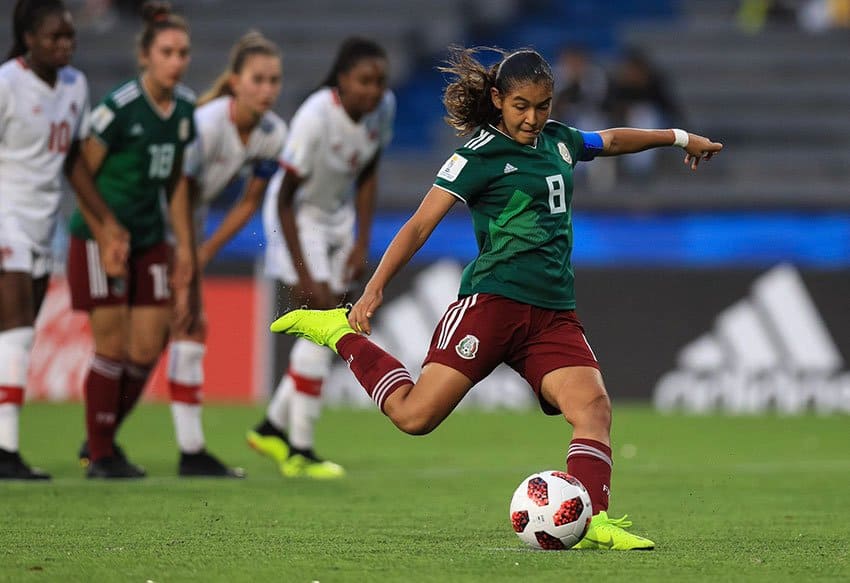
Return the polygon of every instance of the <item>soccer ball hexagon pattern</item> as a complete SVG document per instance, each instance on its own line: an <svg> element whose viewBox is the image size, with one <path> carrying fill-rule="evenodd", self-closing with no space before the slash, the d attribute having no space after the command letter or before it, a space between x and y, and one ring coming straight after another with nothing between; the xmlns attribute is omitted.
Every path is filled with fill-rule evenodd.
<svg viewBox="0 0 850 583"><path fill-rule="evenodd" d="M527 477L515 490L510 506L510 518L513 529L522 541L534 549L555 550L562 550L571 548L581 540L587 531L592 515L591 502L587 490L576 478L562 471L542 471Z"/></svg>

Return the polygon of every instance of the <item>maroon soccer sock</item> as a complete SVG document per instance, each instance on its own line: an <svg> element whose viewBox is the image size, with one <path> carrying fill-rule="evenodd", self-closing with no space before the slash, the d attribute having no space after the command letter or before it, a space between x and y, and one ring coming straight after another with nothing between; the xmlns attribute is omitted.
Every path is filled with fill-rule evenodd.
<svg viewBox="0 0 850 583"><path fill-rule="evenodd" d="M117 427L119 396L123 366L121 362L99 355L95 354L85 383L86 411L86 423L90 456L92 462L113 455L113 444L115 432Z"/></svg>
<svg viewBox="0 0 850 583"><path fill-rule="evenodd" d="M142 365L132 362L128 362L125 367L124 373L121 379L120 399L117 422L118 427L135 407L139 400L142 394L149 376L153 368L151 365Z"/></svg>
<svg viewBox="0 0 850 583"><path fill-rule="evenodd" d="M351 371L382 412L384 404L389 396L402 386L414 383L410 374L398 360L370 341L366 337L352 333L344 336L337 342L336 347L338 353L347 363Z"/></svg>
<svg viewBox="0 0 850 583"><path fill-rule="evenodd" d="M612 466L611 450L609 446L595 440L578 438L571 441L568 452L567 459L568 472L582 482L589 494L592 504L593 515L608 509Z"/></svg>

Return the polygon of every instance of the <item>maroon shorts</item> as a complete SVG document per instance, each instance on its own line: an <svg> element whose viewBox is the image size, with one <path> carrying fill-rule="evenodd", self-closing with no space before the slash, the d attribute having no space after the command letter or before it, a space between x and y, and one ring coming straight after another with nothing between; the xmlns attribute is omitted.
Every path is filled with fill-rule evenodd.
<svg viewBox="0 0 850 583"><path fill-rule="evenodd" d="M118 305L139 306L151 306L168 305L171 297L168 277L169 259L171 255L171 247L163 242L144 249L135 250L131 252L128 263L128 272L126 278L108 278L101 264L98 247L95 241L71 237L68 255L67 276L71 294L71 301L73 310L90 311L97 307Z"/></svg>
<svg viewBox="0 0 850 583"><path fill-rule="evenodd" d="M544 400L540 394L543 377L550 372L563 367L584 366L599 368L596 358L585 337L583 327L573 311L544 309L496 295L480 293L462 298L450 305L436 328L428 353L423 364L434 362L446 365L462 373L475 384L486 377L501 363L506 363L520 374L532 387L544 412L558 415L559 410Z"/></svg>

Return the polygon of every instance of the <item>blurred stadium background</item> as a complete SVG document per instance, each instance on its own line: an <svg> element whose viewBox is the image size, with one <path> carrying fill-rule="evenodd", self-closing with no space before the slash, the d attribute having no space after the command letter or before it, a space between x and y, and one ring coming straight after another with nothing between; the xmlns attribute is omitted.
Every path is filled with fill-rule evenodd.
<svg viewBox="0 0 850 583"><path fill-rule="evenodd" d="M630 160L593 162L579 177L574 199L579 308L614 399L654 400L663 409L797 412L809 409L850 412L850 38L847 1L654 0L563 1L551 0L439 0L400 2L393 0L282 2L271 0L187 0L173 2L192 26L193 60L185 83L200 93L224 67L231 44L247 30L255 27L280 44L284 53L284 88L277 110L286 120L327 71L339 42L352 33L376 38L388 49L399 106L394 139L381 164L379 209L371 249L373 262L430 185L433 175L459 141L443 123L440 96L444 81L435 70L449 44L538 48L557 68L558 109L563 119L585 130L620 125L684 127L725 143L726 151L694 175L681 165L680 153L671 149ZM211 266L206 295L212 332L207 363L206 402L260 402L272 390L284 366L288 344L265 333L271 317L285 309L275 287L258 276L264 241L258 216ZM476 253L465 209L453 212L390 292L378 325L379 340L415 369L423 355L434 324L455 291L461 265ZM134 2L70 1L78 18L79 40L74 64L88 75L93 102L136 71L132 42L141 22L131 14ZM35 351L32 398L56 400L77 399L90 346L83 319L69 313L62 278L57 278L42 318ZM470 396L467 405L525 407L532 404L526 388L513 372L501 371ZM341 366L327 386L329 402L369 406L362 392ZM578 92L568 79L569 54L582 53L589 70ZM148 399L166 397L161 375L153 380ZM240 190L234 187L231 198L219 199L212 225ZM0 28L0 47L9 45L9 24Z"/></svg>

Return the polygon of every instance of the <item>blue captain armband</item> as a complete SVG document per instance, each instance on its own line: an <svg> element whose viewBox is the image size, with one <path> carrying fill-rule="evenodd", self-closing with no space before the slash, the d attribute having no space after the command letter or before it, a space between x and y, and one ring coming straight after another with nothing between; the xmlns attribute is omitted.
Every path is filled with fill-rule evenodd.
<svg viewBox="0 0 850 583"><path fill-rule="evenodd" d="M579 161L588 161L592 160L597 156L603 153L604 149L603 141L600 133L596 132L587 132L578 130L583 140L583 150L579 157Z"/></svg>
<svg viewBox="0 0 850 583"><path fill-rule="evenodd" d="M275 174L279 167L279 162L275 159L266 159L264 160L260 160L255 163L253 170L253 176L262 179L268 180Z"/></svg>

